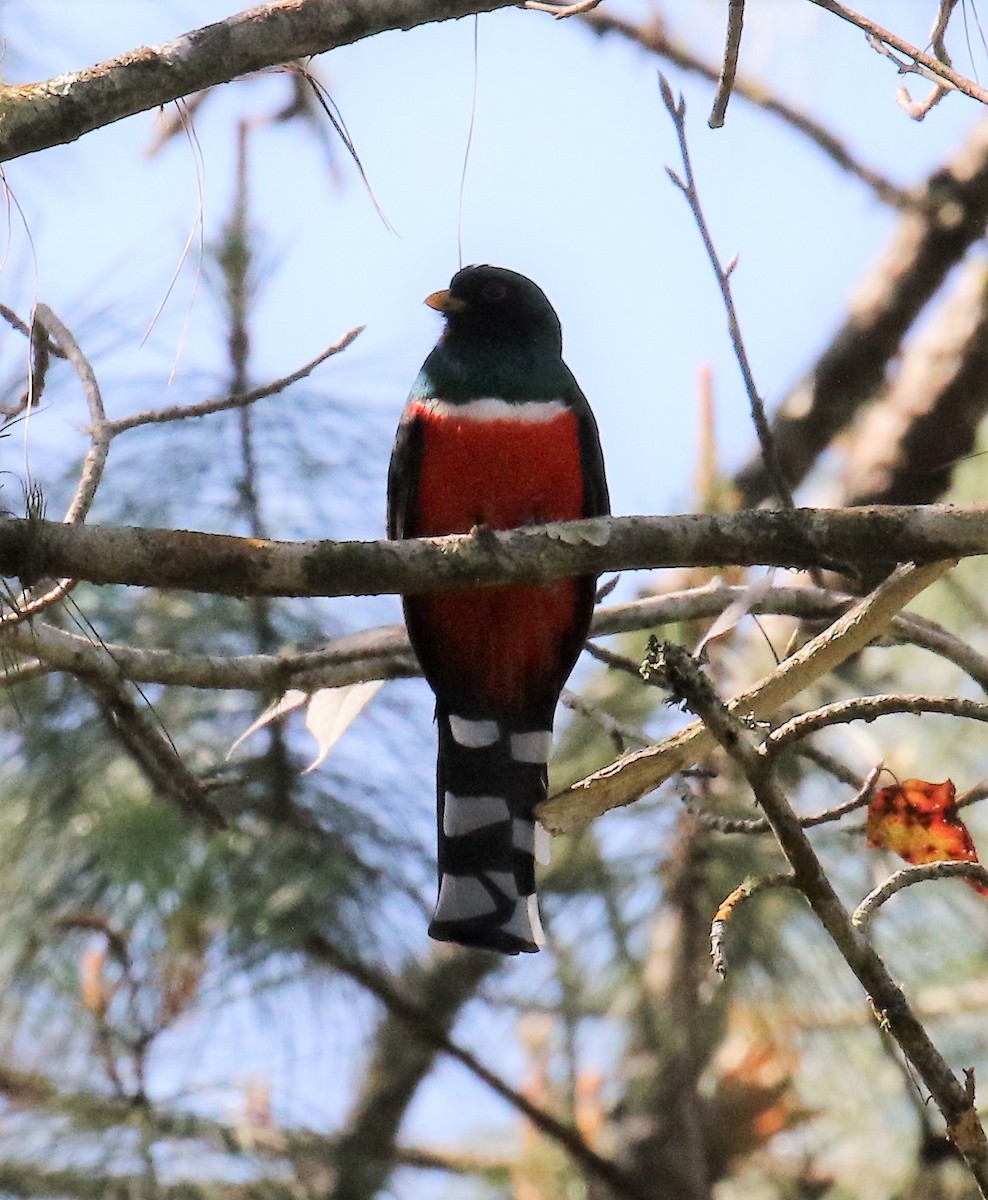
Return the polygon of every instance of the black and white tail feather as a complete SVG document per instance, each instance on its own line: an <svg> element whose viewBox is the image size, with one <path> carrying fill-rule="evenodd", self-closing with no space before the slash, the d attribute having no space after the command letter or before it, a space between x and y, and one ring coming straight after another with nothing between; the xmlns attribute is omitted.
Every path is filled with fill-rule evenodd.
<svg viewBox="0 0 988 1200"><path fill-rule="evenodd" d="M551 722L540 728L514 728L492 719L467 719L437 708L439 735L437 782L439 896L429 932L433 938L512 954L537 951L543 942L535 885L536 831L534 809L547 793L547 763L551 741Z"/></svg>

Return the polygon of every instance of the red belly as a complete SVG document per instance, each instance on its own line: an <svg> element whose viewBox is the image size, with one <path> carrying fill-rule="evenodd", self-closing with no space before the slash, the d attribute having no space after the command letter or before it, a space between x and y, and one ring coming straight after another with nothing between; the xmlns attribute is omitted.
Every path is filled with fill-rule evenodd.
<svg viewBox="0 0 988 1200"><path fill-rule="evenodd" d="M542 705L554 703L582 642L588 587L587 580L565 580L544 586L476 589L410 597L406 600L407 620L427 677L440 698L453 694L482 710L518 715ZM425 422L414 527L405 529L409 536L430 536L467 531L478 523L497 529L581 517L583 509L583 478L576 418L568 410L549 421L463 420L431 414L424 406L416 415Z"/></svg>
<svg viewBox="0 0 988 1200"><path fill-rule="evenodd" d="M435 413L422 404L412 409L424 428L421 465L418 483L418 523L412 535L429 536L466 531L481 523L498 530L528 524L579 518L583 508L583 478L576 417L567 409L549 421L459 419Z"/></svg>

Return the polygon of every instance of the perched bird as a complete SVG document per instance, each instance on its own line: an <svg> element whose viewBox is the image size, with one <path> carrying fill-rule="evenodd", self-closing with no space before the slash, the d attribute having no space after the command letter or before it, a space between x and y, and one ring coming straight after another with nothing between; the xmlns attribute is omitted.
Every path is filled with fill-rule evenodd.
<svg viewBox="0 0 988 1200"><path fill-rule="evenodd" d="M467 589L404 596L403 605L411 643L436 698L439 893L429 932L434 939L512 953L537 951L540 932L534 873L534 808L545 797L554 708L588 633L597 582L588 576L536 585ZM560 320L540 288L523 275L487 264L460 269L447 289L432 294L424 302L444 315L446 327L414 384L400 422L388 475L388 529L390 538L434 536L486 527L497 530L609 513L609 501L597 426L587 401L563 360Z"/></svg>

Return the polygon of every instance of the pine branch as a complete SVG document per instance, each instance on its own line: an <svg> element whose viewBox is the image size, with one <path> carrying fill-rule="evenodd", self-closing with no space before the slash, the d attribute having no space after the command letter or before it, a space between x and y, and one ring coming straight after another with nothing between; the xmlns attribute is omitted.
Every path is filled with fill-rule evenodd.
<svg viewBox="0 0 988 1200"><path fill-rule="evenodd" d="M349 1200L372 1200L382 1192L393 1169L399 1127L420 1083L433 1068L440 1048L434 1040L409 1035L408 1018L387 1007L374 1035L372 1057L363 1072L360 1090L335 1150L336 1194ZM453 951L445 947L434 949L426 962L410 964L401 975L400 987L410 1002L429 1015L436 1027L448 1035L463 1006L473 998L480 983L502 964L496 956L477 952Z"/></svg>

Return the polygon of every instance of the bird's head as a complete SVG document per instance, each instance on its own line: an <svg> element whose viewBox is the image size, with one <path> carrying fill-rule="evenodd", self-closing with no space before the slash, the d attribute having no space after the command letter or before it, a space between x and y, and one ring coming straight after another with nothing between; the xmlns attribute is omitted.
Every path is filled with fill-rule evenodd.
<svg viewBox="0 0 988 1200"><path fill-rule="evenodd" d="M557 354L561 353L562 336L559 319L542 290L530 279L514 271L488 265L474 265L461 269L453 278L449 287L429 295L424 303L445 315L447 322L447 338L473 338L488 343L528 343L552 347Z"/></svg>

